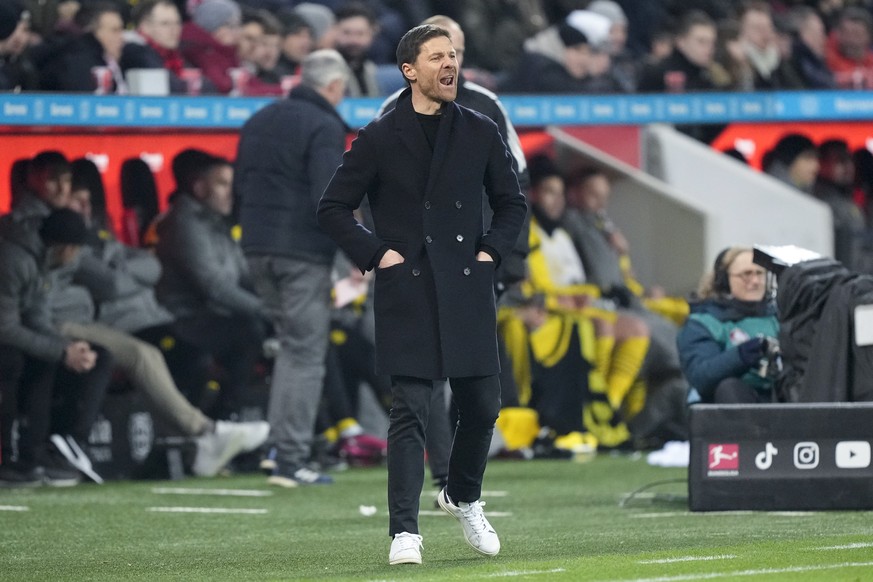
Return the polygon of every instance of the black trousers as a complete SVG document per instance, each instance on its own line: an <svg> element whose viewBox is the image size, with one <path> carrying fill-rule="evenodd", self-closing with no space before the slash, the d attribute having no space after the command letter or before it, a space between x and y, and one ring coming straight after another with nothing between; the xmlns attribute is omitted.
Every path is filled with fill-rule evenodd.
<svg viewBox="0 0 873 582"><path fill-rule="evenodd" d="M762 396L759 392L739 378L730 377L720 381L716 387L714 393L714 402L718 404L745 404L768 403L772 401Z"/></svg>
<svg viewBox="0 0 873 582"><path fill-rule="evenodd" d="M418 516L420 497L424 480L424 466L425 436L431 404L434 400L435 385L444 385L433 380L404 376L391 376L393 402L389 417L388 444L388 482L389 536L402 532L418 533ZM481 377L450 378L449 382L458 411L458 419L449 458L447 489L449 496L456 502L471 502L479 499L494 425L500 411L500 384L497 375Z"/></svg>
<svg viewBox="0 0 873 582"><path fill-rule="evenodd" d="M95 367L87 373L79 374L66 369L62 364L49 362L30 357L17 348L0 345L0 446L2 450L2 463L11 460L13 451L13 423L19 417L18 460L28 464L44 462L49 434L53 431L71 435L81 442L86 442L90 429L100 410L111 378L113 360L103 347L92 346L98 356Z"/></svg>
<svg viewBox="0 0 873 582"><path fill-rule="evenodd" d="M211 418L221 420L230 418L239 411L252 376L255 364L261 355L265 332L263 324L256 317L237 314L229 316L214 314L207 314L176 319L171 328L177 336L187 343L212 356L223 372L223 380L217 401L211 405L203 399L194 402Z"/></svg>

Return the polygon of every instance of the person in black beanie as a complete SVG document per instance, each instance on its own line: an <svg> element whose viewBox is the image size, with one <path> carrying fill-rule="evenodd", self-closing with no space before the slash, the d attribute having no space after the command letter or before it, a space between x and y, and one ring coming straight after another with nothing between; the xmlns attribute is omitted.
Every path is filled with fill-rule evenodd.
<svg viewBox="0 0 873 582"><path fill-rule="evenodd" d="M781 181L805 193L811 193L820 167L817 147L813 141L805 135L794 133L790 133L781 138L764 156L763 165L764 171Z"/></svg>
<svg viewBox="0 0 873 582"><path fill-rule="evenodd" d="M102 403L111 377L112 359L102 347L64 338L55 328L51 320L48 296L55 270L75 262L87 235L85 224L78 214L66 208L52 210L43 220L36 239L19 223L7 223L0 241L0 432L0 486L76 485L80 475L50 449L48 443L51 431L63 434L84 443ZM20 417L27 421L19 424L18 453L15 457L14 423Z"/></svg>

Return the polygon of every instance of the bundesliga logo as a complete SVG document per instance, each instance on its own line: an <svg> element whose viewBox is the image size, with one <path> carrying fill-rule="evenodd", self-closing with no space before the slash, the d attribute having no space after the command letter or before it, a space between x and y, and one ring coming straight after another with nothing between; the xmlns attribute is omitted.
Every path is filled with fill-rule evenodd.
<svg viewBox="0 0 873 582"><path fill-rule="evenodd" d="M733 444L709 444L708 448L707 469L707 476L712 477L737 476L739 472L739 444L731 443Z"/></svg>

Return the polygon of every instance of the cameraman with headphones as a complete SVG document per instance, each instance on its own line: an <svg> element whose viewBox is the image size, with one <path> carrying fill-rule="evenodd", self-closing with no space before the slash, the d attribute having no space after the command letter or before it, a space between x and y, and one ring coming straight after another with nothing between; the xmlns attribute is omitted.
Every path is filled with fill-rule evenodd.
<svg viewBox="0 0 873 582"><path fill-rule="evenodd" d="M716 259L713 271L703 277L698 293L698 301L691 303L691 313L679 333L677 341L682 369L690 385L688 403L763 403L775 401L774 381L782 367L777 337L779 328L774 299L766 270L753 262L753 250L745 247L729 247L721 252Z"/></svg>

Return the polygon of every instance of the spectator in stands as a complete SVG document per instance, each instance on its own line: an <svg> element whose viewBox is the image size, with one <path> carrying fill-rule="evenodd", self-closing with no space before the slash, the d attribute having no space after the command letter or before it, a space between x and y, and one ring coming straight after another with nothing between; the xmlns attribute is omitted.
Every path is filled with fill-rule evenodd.
<svg viewBox="0 0 873 582"><path fill-rule="evenodd" d="M546 29L550 24L544 1L524 2L502 1L497 2L476 0L463 3L459 10L458 19L465 29L470 31L469 42L468 66L478 67L497 73L515 70L522 55L522 47L525 40Z"/></svg>
<svg viewBox="0 0 873 582"><path fill-rule="evenodd" d="M754 90L754 74L739 37L740 28L738 22L732 18L718 22L717 42L714 61L709 68L710 78L718 90L729 91L741 91L748 92Z"/></svg>
<svg viewBox="0 0 873 582"><path fill-rule="evenodd" d="M833 73L828 66L826 60L827 33L822 19L814 9L806 6L795 6L789 14L790 22L795 35L791 59L792 66L801 79L805 88L818 90L827 89L832 89L836 86Z"/></svg>
<svg viewBox="0 0 873 582"><path fill-rule="evenodd" d="M341 160L348 129L336 111L345 93L351 72L339 52L327 48L309 54L303 61L301 83L285 98L257 112L243 126L237 154L235 190L240 199L240 222L243 232L242 245L251 266L255 285L282 345L275 363L268 416L271 426L270 444L276 448L277 467L269 482L283 487L330 482L330 478L305 467L310 454L315 418L322 391L330 325L331 270L337 246L316 224L316 204Z"/></svg>
<svg viewBox="0 0 873 582"><path fill-rule="evenodd" d="M376 75L377 65L368 58L368 52L374 40L377 29L377 22L373 12L364 2L352 1L342 6L336 10L336 25L335 48L345 59L352 73L347 89L348 95L352 97L375 97L381 94Z"/></svg>
<svg viewBox="0 0 873 582"><path fill-rule="evenodd" d="M39 74L27 51L30 34L30 13L22 8L15 0L0 3L0 91L33 91L39 89Z"/></svg>
<svg viewBox="0 0 873 582"><path fill-rule="evenodd" d="M182 27L182 20L176 4L171 0L145 0L136 5L132 12L132 21L135 31L129 35L123 49L120 64L123 71L134 69L162 68L168 70L170 93L177 94L208 92L201 88L189 87L185 71L187 64L179 49Z"/></svg>
<svg viewBox="0 0 873 582"><path fill-rule="evenodd" d="M863 241L867 227L864 215L853 199L855 174L854 163L846 141L839 139L831 139L821 143L818 149L819 169L813 190L815 196L830 206L833 218L834 240L834 257L850 270L869 272L870 262L865 252Z"/></svg>
<svg viewBox="0 0 873 582"><path fill-rule="evenodd" d="M63 335L104 345L132 385L141 391L153 406L158 418L166 421L183 435L193 437L197 448L191 471L197 476L214 476L238 453L255 449L266 440L270 428L266 422L236 423L212 420L187 400L177 388L176 378L206 381L190 371L192 367L200 368L199 353L175 335L172 328L173 316L156 301L154 287L160 273L160 264L151 253L122 245L106 231L98 228L92 219L91 194L87 186L78 182L74 174L71 206L85 221L89 235L79 262L68 281L58 281L52 292L53 299L79 302L80 307L75 311L87 313L85 317L67 317L57 312L54 317L65 319L58 324ZM79 293L81 285L88 291L83 298ZM175 364L173 375L168 368L168 361ZM95 310L99 314L97 323L92 317Z"/></svg>
<svg viewBox="0 0 873 582"><path fill-rule="evenodd" d="M782 56L769 4L762 1L753 1L743 5L739 13L740 32L739 38L754 74L754 86L756 90L786 90L803 88L802 82L787 60Z"/></svg>
<svg viewBox="0 0 873 582"><path fill-rule="evenodd" d="M770 151L766 153L762 162L763 170L779 180L803 192L811 194L819 168L818 154L815 144L807 137L803 135L792 133L781 138Z"/></svg>
<svg viewBox="0 0 873 582"><path fill-rule="evenodd" d="M281 11L278 16L283 25L281 44L281 51L276 68L276 72L280 77L292 75L299 75L299 69L303 60L313 49L314 41L312 28L305 19L294 11Z"/></svg>
<svg viewBox="0 0 873 582"><path fill-rule="evenodd" d="M773 357L777 344L779 327L766 270L754 263L752 248L730 247L718 254L712 271L704 276L698 291L698 301L693 303L691 315L681 329L677 340L682 366L691 386L688 398L690 405L698 402L725 404L748 403L764 403L774 401L774 375L779 369Z"/></svg>
<svg viewBox="0 0 873 582"><path fill-rule="evenodd" d="M180 43L180 49L186 60L202 71L203 76L221 93L226 94L235 89L240 92L242 87L235 85L230 70L241 68L237 53L240 37L241 13L239 6L234 0L206 0L195 7L190 21L183 25Z"/></svg>
<svg viewBox="0 0 873 582"><path fill-rule="evenodd" d="M501 90L511 93L589 93L590 73L592 65L592 53L588 38L580 29L566 21L556 27L561 46L559 56L554 58L541 52L533 52L526 48L517 68L501 86Z"/></svg>
<svg viewBox="0 0 873 582"><path fill-rule="evenodd" d="M111 359L102 347L62 337L52 324L48 301L54 270L75 261L87 233L80 216L65 208L70 196L70 170L68 161L58 152L44 151L33 158L28 169L28 192L11 212L3 217L0 229L0 384L0 445L2 449L0 479L5 485L33 486L45 483L52 485L71 485L78 482L78 474L65 463L49 454L48 441L51 431L64 432L84 443L100 407L110 379ZM63 400L62 424L52 423L52 400ZM18 460L15 455L14 424L20 411L27 421L19 425Z"/></svg>
<svg viewBox="0 0 873 582"><path fill-rule="evenodd" d="M326 6L312 2L304 2L294 6L293 11L303 17L312 29L313 45L312 49L327 48L334 48L336 33L336 18L334 12Z"/></svg>
<svg viewBox="0 0 873 582"><path fill-rule="evenodd" d="M628 31L628 20L624 11L618 3L612 0L595 0L587 6L587 11L606 17L610 23L608 38L602 49L609 57L608 72L620 91L628 93L635 91L640 69L637 58L627 49Z"/></svg>
<svg viewBox="0 0 873 582"><path fill-rule="evenodd" d="M870 44L873 40L873 18L867 10L858 6L848 6L841 12L827 42L826 55L826 62L833 74L837 87L844 89L867 90L873 88L873 49Z"/></svg>
<svg viewBox="0 0 873 582"><path fill-rule="evenodd" d="M249 69L252 74L254 74L257 56L261 48L265 24L265 16L271 13L257 9L253 9L243 5L241 8L241 26L239 38L239 42L237 46L237 55L241 65Z"/></svg>
<svg viewBox="0 0 873 582"><path fill-rule="evenodd" d="M41 49L40 66L41 85L44 90L125 94L128 90L119 61L122 55L124 22L119 5L110 1L101 0L82 7L76 15L75 21L82 34L71 38L63 37L46 41L47 46Z"/></svg>
<svg viewBox="0 0 873 582"><path fill-rule="evenodd" d="M232 211L232 193L233 167L227 160L205 154L190 156L185 174L188 178L174 198L169 209L156 224L157 242L155 249L162 266L162 273L157 285L158 300L176 317L173 327L176 335L212 355L225 373L215 410L208 411L214 419L232 419L238 414L253 371L254 364L260 355L265 334L265 314L262 302L250 288L248 266L237 241L232 238L227 218Z"/></svg>
<svg viewBox="0 0 873 582"><path fill-rule="evenodd" d="M677 31L672 54L643 72L638 87L640 92L669 93L681 93L713 90L715 86L710 71L714 58L717 34L715 22L705 13L698 11L691 11L684 16Z"/></svg>
<svg viewBox="0 0 873 582"><path fill-rule="evenodd" d="M277 85L281 84L281 74L277 67L281 53L282 38L282 23L270 13L266 12L263 15L262 27L263 31L259 49L255 54L253 61L256 79L266 84Z"/></svg>

